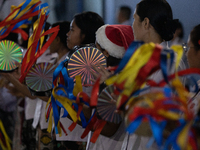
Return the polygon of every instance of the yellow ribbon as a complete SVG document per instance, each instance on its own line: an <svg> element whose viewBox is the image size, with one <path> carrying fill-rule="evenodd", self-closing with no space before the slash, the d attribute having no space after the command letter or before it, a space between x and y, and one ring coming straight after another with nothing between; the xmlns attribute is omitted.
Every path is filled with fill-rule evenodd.
<svg viewBox="0 0 200 150"><path fill-rule="evenodd" d="M77 96L80 91L81 93L82 89L81 77L82 76L78 75L76 76L75 77L75 82L76 82L74 86L73 93L74 96Z"/></svg>
<svg viewBox="0 0 200 150"><path fill-rule="evenodd" d="M70 116L74 122L77 122L78 118L77 119L77 114L76 112L72 107L73 100L71 100L65 97L57 95L55 92L55 91L60 89L61 90L64 92L66 91L62 88L54 88L52 92L52 94L56 101L57 99L63 106L67 111Z"/></svg>
<svg viewBox="0 0 200 150"><path fill-rule="evenodd" d="M133 54L128 62L122 71L118 74L106 80L106 84L109 85L115 83L119 84L125 81L124 88L122 94L129 96L132 92L132 91L137 89L139 88L135 80L137 76L140 69L148 62L154 51L155 45L154 43L147 43L149 44L144 44L136 50L134 54Z"/></svg>
<svg viewBox="0 0 200 150"><path fill-rule="evenodd" d="M187 104L187 102L190 96L189 97L189 93L185 88L178 77L176 77L176 78L172 80L171 84L176 90L176 91L178 94L180 98L184 104Z"/></svg>
<svg viewBox="0 0 200 150"><path fill-rule="evenodd" d="M185 126L179 134L178 139L177 137L177 142L179 145L181 149L185 149L187 147L188 143L188 137L189 133L192 123L192 122L191 120L188 124L187 122L187 126L186 124Z"/></svg>
<svg viewBox="0 0 200 150"><path fill-rule="evenodd" d="M35 40L38 40L36 39L35 39L36 33L38 29L38 28L41 23L40 20L41 22L41 16L44 15L45 15L46 11L44 7L43 9L41 9L40 17L34 22L33 27L33 33L30 37L28 41L28 50L30 47L30 51L29 49L27 56L28 54L27 59L27 63L30 61L32 49L33 47L30 46L35 42ZM40 38L40 45L39 50L42 48L44 40L44 36L43 36L41 37ZM41 36L44 32L44 29L40 34ZM36 52L35 55L37 54Z"/></svg>
<svg viewBox="0 0 200 150"><path fill-rule="evenodd" d="M72 118L73 122L77 122L78 118L80 121L80 118L81 117L77 118L77 113L72 107L73 102L76 102L65 97L57 95L55 91L58 90L63 90L61 91L65 92L64 88L56 87L55 87L52 92L52 94L55 99L56 100L60 102L67 111L70 117ZM53 109L51 109L49 119L48 127L47 131L50 132L51 132L52 128L52 123L54 123L53 119L52 121L53 117ZM59 136L63 135L61 133L60 121L58 121L57 127L59 135ZM51 97L47 103L46 108L47 110L47 107L49 104L51 100Z"/></svg>
<svg viewBox="0 0 200 150"><path fill-rule="evenodd" d="M7 19L6 21L10 21L11 20L17 15L16 19L20 18L20 17L26 13L33 5L40 1L41 0L32 0L18 15L16 14L18 13L20 9L19 9L8 18ZM13 10L21 7L25 2L25 1L20 4L21 5L16 6L12 5L11 8L11 12L13 12Z"/></svg>
<svg viewBox="0 0 200 150"><path fill-rule="evenodd" d="M52 127L52 126L54 122L52 119L53 119L53 109L51 109L50 112L49 118L47 131L50 133L51 133Z"/></svg>
<svg viewBox="0 0 200 150"><path fill-rule="evenodd" d="M3 143L0 139L0 144L3 150L11 150L11 146L10 143L12 142L8 136L3 125L2 121L0 119L0 129L2 132L5 139L6 145L5 147Z"/></svg>
<svg viewBox="0 0 200 150"><path fill-rule="evenodd" d="M180 119L180 114L175 113L168 111L167 111L160 109L159 111L158 109L158 114L159 114L171 120L176 120Z"/></svg>
<svg viewBox="0 0 200 150"><path fill-rule="evenodd" d="M175 72L179 71L178 70L178 67L180 63L183 53L183 49L182 46L178 45L174 45L170 48L172 49L177 53L175 67Z"/></svg>

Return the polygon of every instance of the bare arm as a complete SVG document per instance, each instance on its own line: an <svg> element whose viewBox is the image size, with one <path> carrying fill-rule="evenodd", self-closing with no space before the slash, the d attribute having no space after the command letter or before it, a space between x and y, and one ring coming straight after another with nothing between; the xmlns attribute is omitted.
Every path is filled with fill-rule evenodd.
<svg viewBox="0 0 200 150"><path fill-rule="evenodd" d="M29 90L26 85L23 84L19 82L18 78L13 74L11 73L1 73L1 75L3 75L9 82L13 84L16 89L22 94L27 97L31 98L32 99L39 98L44 101L48 101L49 97L40 97L32 96Z"/></svg>

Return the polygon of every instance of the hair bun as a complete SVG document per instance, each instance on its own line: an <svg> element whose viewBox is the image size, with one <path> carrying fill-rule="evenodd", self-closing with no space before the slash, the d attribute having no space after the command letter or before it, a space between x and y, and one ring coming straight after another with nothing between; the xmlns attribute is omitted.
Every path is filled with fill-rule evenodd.
<svg viewBox="0 0 200 150"><path fill-rule="evenodd" d="M170 41L172 39L177 28L178 23L178 19L174 19L174 20L167 18L167 20L165 20L160 31L162 32L160 34L162 38L163 39L166 41Z"/></svg>

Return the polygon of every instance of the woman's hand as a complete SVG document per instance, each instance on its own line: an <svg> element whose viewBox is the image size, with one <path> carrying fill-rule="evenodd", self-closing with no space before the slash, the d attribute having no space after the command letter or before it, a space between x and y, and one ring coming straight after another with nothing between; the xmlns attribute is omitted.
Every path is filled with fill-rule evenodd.
<svg viewBox="0 0 200 150"><path fill-rule="evenodd" d="M17 97L24 97L24 96L18 89L13 86L9 84L5 86L8 90L10 94L11 94Z"/></svg>
<svg viewBox="0 0 200 150"><path fill-rule="evenodd" d="M13 73L12 71L12 75L17 79L19 79L21 75L21 64L20 63L16 63L16 67L17 66L19 67L15 70L14 71Z"/></svg>
<svg viewBox="0 0 200 150"><path fill-rule="evenodd" d="M20 63L16 63L16 67L17 66L19 67L12 72L1 72L0 75L1 75L7 79L9 82L10 80L15 78L15 79L19 80L19 79L21 75L21 64Z"/></svg>
<svg viewBox="0 0 200 150"><path fill-rule="evenodd" d="M91 72L95 78L96 79L100 76L100 84L104 82L105 80L109 78L109 75L110 77L113 73L114 72L110 72L103 67L102 65L98 64L96 65L92 65L93 69L97 72L96 73L92 71ZM97 81L93 79L92 79L90 80L93 82Z"/></svg>

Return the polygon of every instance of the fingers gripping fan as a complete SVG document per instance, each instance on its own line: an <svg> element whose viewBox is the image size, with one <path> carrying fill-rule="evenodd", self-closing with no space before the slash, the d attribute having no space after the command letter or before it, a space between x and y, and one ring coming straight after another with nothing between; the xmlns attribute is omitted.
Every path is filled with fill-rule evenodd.
<svg viewBox="0 0 200 150"><path fill-rule="evenodd" d="M93 69L92 65L100 64L101 65L104 67L106 67L106 59L102 52L97 49L98 48L90 47L83 47L81 48L80 48L73 53L69 59L69 60L67 64L67 69L69 77L74 78L75 80L75 76L80 75L81 75L82 84L84 85L88 85L93 83L92 82L91 79L95 79L91 71L95 73L97 72Z"/></svg>
<svg viewBox="0 0 200 150"><path fill-rule="evenodd" d="M28 87L30 91L33 96L49 96L51 95L52 87L53 73L56 68L56 65L50 64L52 63L48 63L44 62L46 63L39 63L33 66L29 71L26 77L26 84Z"/></svg>
<svg viewBox="0 0 200 150"><path fill-rule="evenodd" d="M107 86L107 87L103 89L98 98L97 108L97 112L98 114L103 120L114 123L118 123L122 121L122 117L121 116L116 110L116 104L118 96L114 94L114 86L112 85L111 85Z"/></svg>
<svg viewBox="0 0 200 150"><path fill-rule="evenodd" d="M17 67L16 63L21 63L23 57L21 48L14 42L13 41L3 40L4 41L0 41L0 71L11 71L15 70L18 66Z"/></svg>

